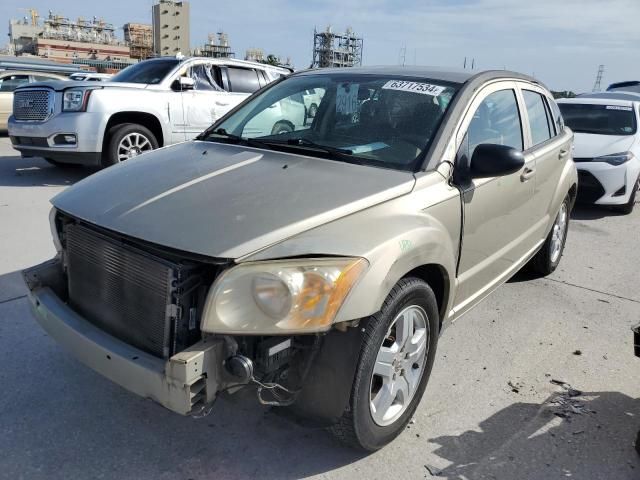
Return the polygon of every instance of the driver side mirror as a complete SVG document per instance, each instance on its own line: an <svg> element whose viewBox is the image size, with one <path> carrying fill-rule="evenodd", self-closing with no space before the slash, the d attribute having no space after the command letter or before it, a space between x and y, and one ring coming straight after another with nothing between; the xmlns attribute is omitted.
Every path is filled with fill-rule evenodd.
<svg viewBox="0 0 640 480"><path fill-rule="evenodd" d="M195 87L195 81L189 77L181 76L173 82L172 87L173 90L180 91L193 90Z"/></svg>
<svg viewBox="0 0 640 480"><path fill-rule="evenodd" d="M470 174L471 178L485 178L503 176L518 172L524 166L525 162L524 154L515 148L503 145L493 144L479 144L475 149L470 162Z"/></svg>

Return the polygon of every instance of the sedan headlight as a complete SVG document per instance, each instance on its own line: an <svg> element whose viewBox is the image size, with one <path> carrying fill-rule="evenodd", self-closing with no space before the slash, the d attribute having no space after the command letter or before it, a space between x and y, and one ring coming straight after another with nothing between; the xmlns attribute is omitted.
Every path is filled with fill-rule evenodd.
<svg viewBox="0 0 640 480"><path fill-rule="evenodd" d="M605 162L611 164L609 165L617 166L627 162L634 158L634 154L631 152L623 152L621 153L613 154L594 158L593 161L600 162Z"/></svg>
<svg viewBox="0 0 640 480"><path fill-rule="evenodd" d="M206 332L268 335L318 332L328 330L347 296L369 264L362 258L320 258L312 259L246 263L228 270L215 282L208 296L203 314L201 329Z"/></svg>
<svg viewBox="0 0 640 480"><path fill-rule="evenodd" d="M85 111L87 106L89 96L92 90L90 89L79 89L75 88L73 89L68 89L63 92L63 103L62 110L65 111L72 112Z"/></svg>

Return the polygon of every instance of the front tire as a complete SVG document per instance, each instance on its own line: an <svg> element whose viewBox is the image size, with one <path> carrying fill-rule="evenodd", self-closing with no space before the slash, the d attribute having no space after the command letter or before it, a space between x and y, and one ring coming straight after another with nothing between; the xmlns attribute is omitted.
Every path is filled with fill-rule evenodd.
<svg viewBox="0 0 640 480"><path fill-rule="evenodd" d="M348 408L330 431L343 442L353 447L370 451L378 450L393 440L403 431L413 415L423 395L434 362L439 331L439 315L435 295L427 283L418 278L409 277L399 281L388 296L380 312L372 316L367 323Z"/></svg>
<svg viewBox="0 0 640 480"><path fill-rule="evenodd" d="M147 128L138 124L127 123L113 126L108 133L108 142L106 150L102 160L103 166L106 167L113 165L147 152L158 148L158 142L154 134Z"/></svg>
<svg viewBox="0 0 640 480"><path fill-rule="evenodd" d="M551 230L545 242L542 247L531 260L529 265L534 272L541 276L546 276L554 272L560 262L565 247L569 224L571 200L568 195L562 203Z"/></svg>

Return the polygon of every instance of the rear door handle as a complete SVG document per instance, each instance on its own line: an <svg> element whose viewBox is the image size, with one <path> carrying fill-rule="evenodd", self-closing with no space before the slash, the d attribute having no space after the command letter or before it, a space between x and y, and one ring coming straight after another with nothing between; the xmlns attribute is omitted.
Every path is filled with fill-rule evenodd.
<svg viewBox="0 0 640 480"><path fill-rule="evenodd" d="M567 157L569 154L569 150L563 150L565 149L561 150L560 150L558 159L563 159Z"/></svg>
<svg viewBox="0 0 640 480"><path fill-rule="evenodd" d="M520 177L521 181L525 182L532 178L535 174L535 169L529 168L527 166L523 172Z"/></svg>

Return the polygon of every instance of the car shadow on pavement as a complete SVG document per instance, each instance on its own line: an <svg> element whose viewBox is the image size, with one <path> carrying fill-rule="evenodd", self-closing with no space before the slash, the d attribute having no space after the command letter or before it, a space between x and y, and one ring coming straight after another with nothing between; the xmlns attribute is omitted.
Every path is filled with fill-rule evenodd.
<svg viewBox="0 0 640 480"><path fill-rule="evenodd" d="M97 171L95 168L84 167L75 165L63 166L55 166L50 164L43 159L38 157L24 158L17 156L0 158L0 186L18 187L59 186L69 186Z"/></svg>
<svg viewBox="0 0 640 480"><path fill-rule="evenodd" d="M433 452L451 465L441 470L429 468L434 478L469 479L528 480L572 477L580 479L593 478L637 479L640 472L640 458L633 447L640 424L640 399L634 399L618 392L579 392L570 388L552 395L543 403L514 403L480 423L478 429L466 431L459 435L434 438L429 441L439 446Z"/></svg>
<svg viewBox="0 0 640 480"><path fill-rule="evenodd" d="M578 220L598 220L606 217L623 215L621 213L612 208L598 205L576 204L571 214L571 219Z"/></svg>

